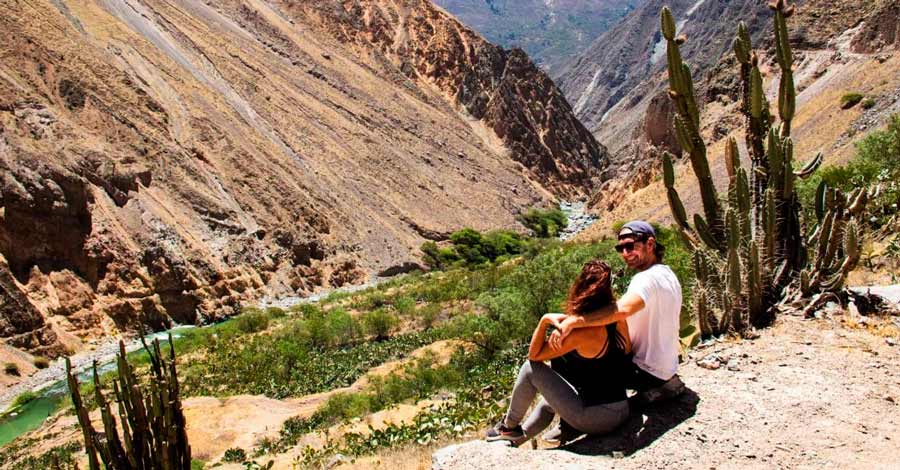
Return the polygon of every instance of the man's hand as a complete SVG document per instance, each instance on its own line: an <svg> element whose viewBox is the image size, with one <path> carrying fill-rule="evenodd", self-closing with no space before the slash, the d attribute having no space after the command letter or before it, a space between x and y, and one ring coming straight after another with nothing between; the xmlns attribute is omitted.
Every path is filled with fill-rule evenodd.
<svg viewBox="0 0 900 470"><path fill-rule="evenodd" d="M576 323L579 317L573 316L567 316L563 315L562 321L556 326L556 330L550 334L549 345L552 350L558 350L562 348L563 341L571 332L575 323Z"/></svg>

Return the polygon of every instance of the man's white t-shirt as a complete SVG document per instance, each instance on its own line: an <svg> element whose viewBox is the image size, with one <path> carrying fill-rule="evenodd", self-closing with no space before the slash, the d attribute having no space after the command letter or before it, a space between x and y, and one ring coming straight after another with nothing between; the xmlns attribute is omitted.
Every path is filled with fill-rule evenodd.
<svg viewBox="0 0 900 470"><path fill-rule="evenodd" d="M646 270L635 274L630 283L626 294L633 293L641 297L645 305L643 309L626 318L634 353L633 362L643 370L662 380L668 380L677 372L679 348L680 313L682 302L681 286L673 271L667 265L655 264Z"/></svg>

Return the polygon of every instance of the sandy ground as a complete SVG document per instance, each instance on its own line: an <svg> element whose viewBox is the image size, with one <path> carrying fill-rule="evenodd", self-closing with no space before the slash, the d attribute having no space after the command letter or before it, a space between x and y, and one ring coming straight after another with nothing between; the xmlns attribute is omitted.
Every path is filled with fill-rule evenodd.
<svg viewBox="0 0 900 470"><path fill-rule="evenodd" d="M443 449L436 453L434 469L540 468L718 468L900 468L900 349L896 346L900 328L900 318L881 319L876 326L860 327L855 319L842 315L813 321L785 316L756 340L719 342L694 350L680 371L689 390L677 401L644 410L610 437L582 439L562 451L514 449L477 440Z"/></svg>

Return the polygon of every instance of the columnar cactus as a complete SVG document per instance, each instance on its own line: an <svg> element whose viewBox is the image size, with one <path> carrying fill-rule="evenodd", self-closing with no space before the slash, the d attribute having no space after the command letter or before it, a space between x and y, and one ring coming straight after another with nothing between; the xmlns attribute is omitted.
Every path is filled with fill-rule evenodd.
<svg viewBox="0 0 900 470"><path fill-rule="evenodd" d="M124 344L120 341L117 359L118 377L113 383L114 396L118 406L118 424L123 428L120 434L109 402L103 394L95 361L93 369L94 390L95 398L100 410L104 429L102 433L94 429L80 393L78 383L71 370L71 363L66 359L67 379L74 406L84 437L90 470L100 470L100 460L105 468L118 469L191 469L191 455L185 428L186 423L181 405L173 346L167 361L162 355L158 339L153 341L152 349L143 343L151 358L151 377L144 392L140 387L131 365L127 362ZM172 345L171 334L168 340Z"/></svg>
<svg viewBox="0 0 900 470"><path fill-rule="evenodd" d="M738 144L732 137L726 142L725 161L729 179L727 199L720 199L711 177L706 148L699 131L699 113L689 67L683 62L679 48L687 39L684 35L677 36L674 18L666 6L661 13L661 31L666 41L670 94L676 109L674 125L679 142L689 155L692 168L698 180L704 215L694 214L691 222L676 189L672 155L663 154L664 181L672 214L685 239L693 249L697 282L694 289L694 306L704 337L729 331L746 332L749 325L760 326L772 320L775 305L788 297L807 297L819 292L840 289L846 275L858 262L859 242L858 224L852 218L865 209L864 190L854 194L850 211L845 197L837 191L821 187L817 199L818 229L808 241L804 238L800 217L800 207L795 188L796 179L810 176L823 161L820 153L799 170L795 170L791 124L796 110L796 95L792 74L793 56L788 39L787 20L795 10L784 0L775 0L768 5L774 12L776 62L781 70L777 104L779 124L773 120L764 91L758 53L753 51L747 27L741 22L732 47L739 63L742 86L741 111L745 118L745 140L751 163L750 173L741 167ZM807 243L816 248L813 264L808 264Z"/></svg>

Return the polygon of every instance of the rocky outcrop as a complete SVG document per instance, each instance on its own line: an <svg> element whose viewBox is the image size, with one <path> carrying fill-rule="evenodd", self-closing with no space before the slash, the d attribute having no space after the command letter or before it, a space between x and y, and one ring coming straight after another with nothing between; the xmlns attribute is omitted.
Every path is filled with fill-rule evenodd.
<svg viewBox="0 0 900 470"><path fill-rule="evenodd" d="M440 237L466 225L482 230L517 226L516 214L557 195L586 194L595 182L606 153L572 115L559 90L520 53L494 47L427 2L263 2L256 0L226 0L215 2L133 0L41 1L0 3L0 27L6 34L0 49L0 335L11 345L55 357L104 335L134 330L141 323L158 329L174 323L203 323L233 314L240 305L263 296L307 294L319 288L359 282L376 273L405 271L418 261L417 250L426 235Z"/></svg>
<svg viewBox="0 0 900 470"><path fill-rule="evenodd" d="M300 11L316 15L341 41L369 47L373 46L411 80L431 84L474 119L481 121L509 152L511 157L525 166L540 183L557 194L572 198L583 197L598 185L607 159L606 149L598 143L572 113L569 104L551 79L533 64L524 52L518 49L507 51L486 41L427 0L408 0L387 3L375 0L344 0L339 7L330 2L318 2L318 7Z"/></svg>
<svg viewBox="0 0 900 470"><path fill-rule="evenodd" d="M681 51L691 68L702 107L714 102L719 111L739 100L739 86L731 44L738 22L745 21L754 43L765 61L773 60L770 14L765 2L745 0L713 1L704 0L666 1L648 0L631 13L619 24L602 35L582 54L568 63L561 73L560 85L574 106L575 112L611 151L608 178L593 199L592 206L597 209L611 209L629 193L644 187L658 175L660 153L672 143L659 144L671 137L671 129L663 129L659 124L670 119L661 108L667 88L665 46L659 34L659 11L665 3L674 11L679 32L689 37ZM800 59L809 51L830 48L837 37L862 22L865 33L856 36L854 47L860 48L863 43L881 48L895 40L891 32L895 25L892 2L870 2L862 0L806 0L797 2L797 14L793 15L790 39ZM717 111L718 115L705 125L704 134L714 141L723 137L740 124L740 119Z"/></svg>
<svg viewBox="0 0 900 470"><path fill-rule="evenodd" d="M882 0L878 2L871 2L870 8L874 7L874 12L866 19L861 32L854 39L852 45L852 51L862 53L872 53L887 49L900 49L900 3L888 0Z"/></svg>

